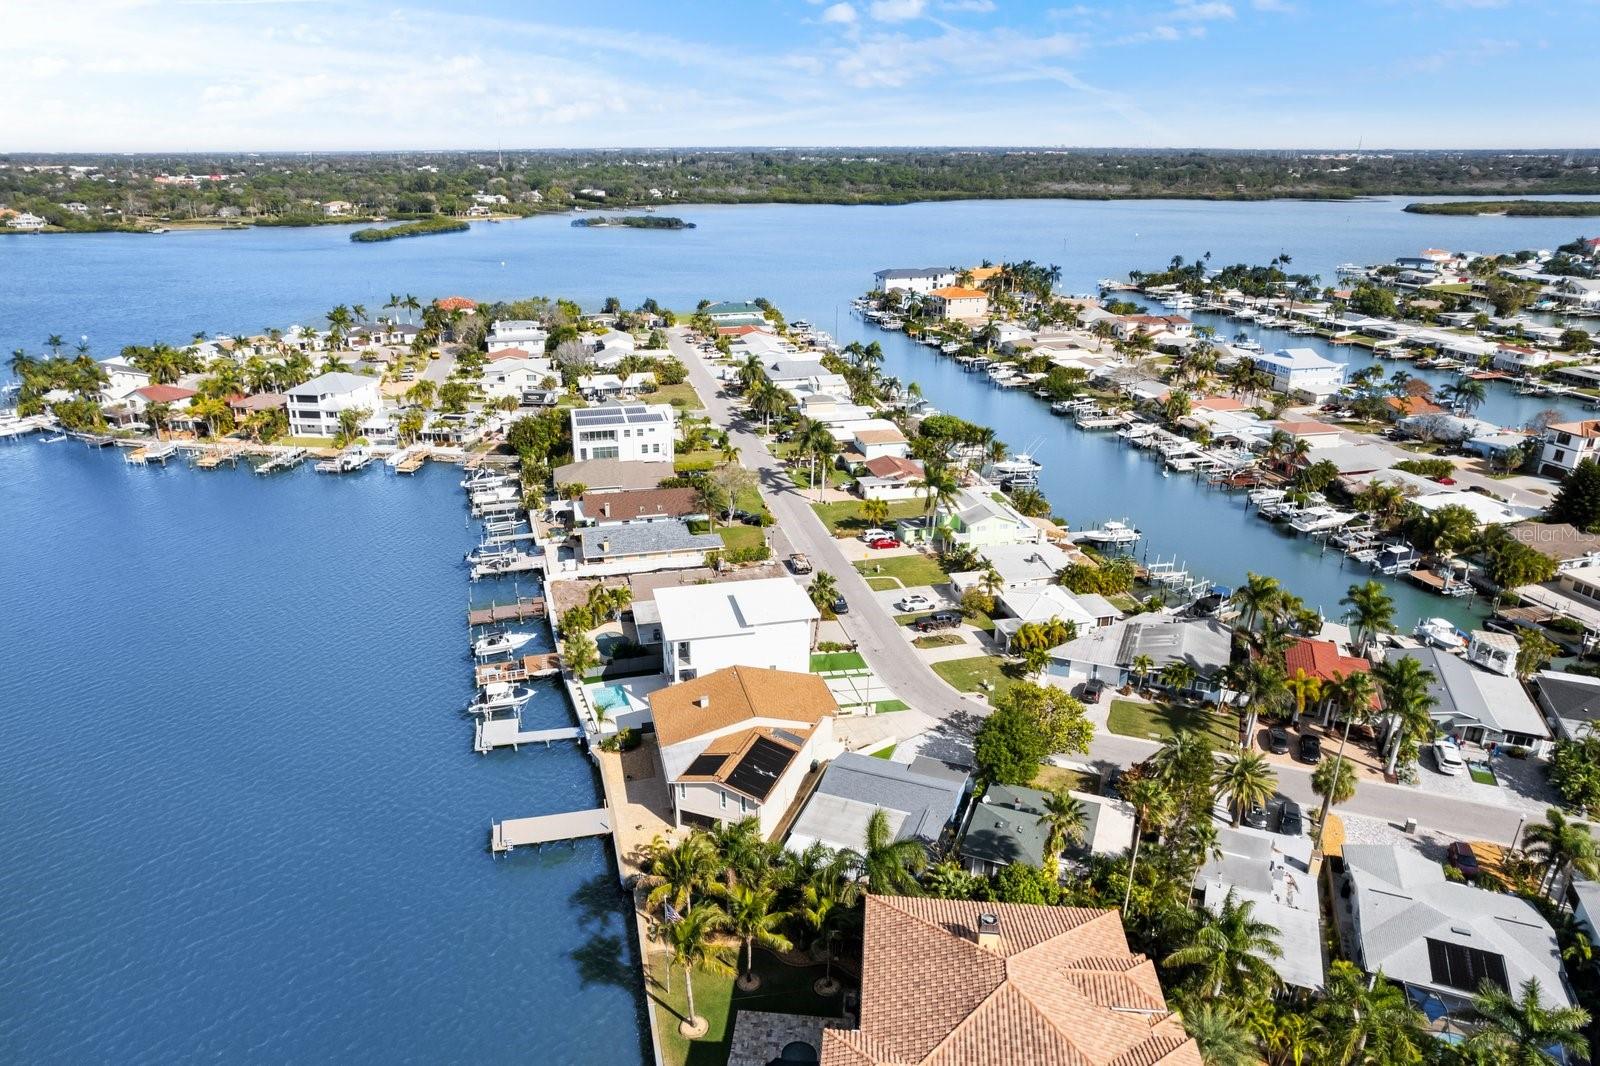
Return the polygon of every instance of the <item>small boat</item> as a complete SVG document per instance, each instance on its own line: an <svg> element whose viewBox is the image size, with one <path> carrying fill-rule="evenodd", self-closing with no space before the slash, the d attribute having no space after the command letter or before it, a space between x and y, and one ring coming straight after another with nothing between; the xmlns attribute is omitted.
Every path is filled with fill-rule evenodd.
<svg viewBox="0 0 1600 1066"><path fill-rule="evenodd" d="M533 639L532 634L505 632L485 634L472 642L472 651L475 657L486 658L514 651Z"/></svg>
<svg viewBox="0 0 1600 1066"><path fill-rule="evenodd" d="M503 560L508 560L515 555L515 550L510 544L481 544L465 554L465 561L470 564L488 564Z"/></svg>
<svg viewBox="0 0 1600 1066"><path fill-rule="evenodd" d="M1308 508L1291 522L1291 528L1302 534L1312 534L1334 529L1353 521L1356 516L1353 512L1341 511L1325 505Z"/></svg>
<svg viewBox="0 0 1600 1066"><path fill-rule="evenodd" d="M461 487L469 489L482 488L502 485L510 483L512 479L509 475L485 469L480 469L472 472L460 482Z"/></svg>
<svg viewBox="0 0 1600 1066"><path fill-rule="evenodd" d="M1036 483L1042 466L1027 453L1017 453L1011 457L992 464L991 471L997 480L1003 484L1022 483Z"/></svg>
<svg viewBox="0 0 1600 1066"><path fill-rule="evenodd" d="M530 700L533 694L532 689L507 682L491 682L486 685L478 698L468 708L469 712L476 714L491 714L496 711L519 708Z"/></svg>
<svg viewBox="0 0 1600 1066"><path fill-rule="evenodd" d="M1108 521L1098 528L1081 531L1077 536L1078 540L1096 544L1117 545L1129 545L1138 541L1142 535L1140 531L1123 521Z"/></svg>
<svg viewBox="0 0 1600 1066"><path fill-rule="evenodd" d="M1435 617L1419 621L1412 634L1426 644L1442 650L1454 652L1464 650L1468 640L1455 625L1447 619Z"/></svg>
<svg viewBox="0 0 1600 1066"><path fill-rule="evenodd" d="M58 433L51 436L43 438L40 443L48 444L61 442L68 439L67 435L63 433Z"/></svg>

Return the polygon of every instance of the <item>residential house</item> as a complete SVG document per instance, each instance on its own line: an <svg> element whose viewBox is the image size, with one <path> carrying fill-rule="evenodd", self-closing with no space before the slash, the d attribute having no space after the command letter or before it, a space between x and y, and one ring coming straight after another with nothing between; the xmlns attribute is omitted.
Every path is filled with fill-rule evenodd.
<svg viewBox="0 0 1600 1066"><path fill-rule="evenodd" d="M869 419L862 422L852 423L846 431L849 435L848 451L860 456L862 461L886 457L905 459L909 453L909 442L897 425L886 419Z"/></svg>
<svg viewBox="0 0 1600 1066"><path fill-rule="evenodd" d="M1521 345L1499 344L1496 349L1493 361L1494 368L1515 373L1526 373L1540 370L1557 360L1557 356L1545 350Z"/></svg>
<svg viewBox="0 0 1600 1066"><path fill-rule="evenodd" d="M1339 427L1313 420L1280 420L1269 423L1270 428L1275 431L1280 431L1297 441L1304 441L1309 448L1316 449L1335 447L1343 444L1343 432Z"/></svg>
<svg viewBox="0 0 1600 1066"><path fill-rule="evenodd" d="M8 218L6 222L7 228L15 231L28 232L37 232L43 230L48 223L46 219L28 212L21 212Z"/></svg>
<svg viewBox="0 0 1600 1066"><path fill-rule="evenodd" d="M1532 686L1540 709L1558 740L1572 741L1587 737L1593 733L1600 718L1600 678L1554 670L1541 670L1532 680Z"/></svg>
<svg viewBox="0 0 1600 1066"><path fill-rule="evenodd" d="M939 509L938 524L944 538L952 543L975 549L1007 544L1037 543L1043 539L1040 530L1015 510L1013 506L997 493L991 495L979 489L963 488L958 491L953 506Z"/></svg>
<svg viewBox="0 0 1600 1066"><path fill-rule="evenodd" d="M1545 523L1529 521L1510 526L1508 530L1510 536L1553 561L1560 572L1600 563L1600 535L1581 531L1567 523Z"/></svg>
<svg viewBox="0 0 1600 1066"><path fill-rule="evenodd" d="M1267 352L1252 353L1251 357L1257 366L1272 376L1272 389L1286 394L1306 396L1319 401L1337 393L1345 384L1346 364L1327 359L1308 348L1293 348Z"/></svg>
<svg viewBox="0 0 1600 1066"><path fill-rule="evenodd" d="M761 325L765 323L764 310L757 304L750 302L718 302L705 307L704 312L716 325Z"/></svg>
<svg viewBox="0 0 1600 1066"><path fill-rule="evenodd" d="M378 378L343 372L336 372L319 376L291 389L286 397L290 436L332 437L340 431L340 412L358 409L366 411L369 419L383 409Z"/></svg>
<svg viewBox="0 0 1600 1066"><path fill-rule="evenodd" d="M663 673L676 682L736 665L804 672L810 669L810 656L820 615L803 588L790 578L781 578L661 589L655 596L663 643ZM652 526L624 528L659 528Z"/></svg>
<svg viewBox="0 0 1600 1066"><path fill-rule="evenodd" d="M1449 1011L1466 1011L1484 980L1514 993L1529 979L1538 980L1546 1005L1572 1006L1554 931L1531 903L1517 896L1448 880L1440 863L1405 845L1346 844L1343 848L1344 871L1338 905L1347 910L1356 963L1366 972L1401 984L1417 1004L1433 1003Z"/></svg>
<svg viewBox="0 0 1600 1066"><path fill-rule="evenodd" d="M284 409L286 405L286 398L282 393L264 392L250 395L236 395L229 398L228 403L236 419L241 421L255 414Z"/></svg>
<svg viewBox="0 0 1600 1066"><path fill-rule="evenodd" d="M1595 458L1600 451L1600 420L1584 420L1572 422L1551 423L1544 431L1543 444L1539 462L1541 473L1547 476L1562 477L1574 470L1582 460Z"/></svg>
<svg viewBox="0 0 1600 1066"><path fill-rule="evenodd" d="M694 534L682 520L663 521L587 527L577 531L572 555L560 554L558 562L562 569L581 572L586 575L625 574L661 569L672 569L706 565L706 552L719 551L724 547L722 539L715 534Z"/></svg>
<svg viewBox="0 0 1600 1066"><path fill-rule="evenodd" d="M1193 880L1196 900L1209 910L1218 913L1229 898L1252 905L1252 917L1276 928L1280 955L1264 959L1287 987L1315 992L1321 989L1324 983L1321 923L1317 880L1310 870L1312 843L1306 835L1290 836L1244 826L1218 828L1216 845Z"/></svg>
<svg viewBox="0 0 1600 1066"><path fill-rule="evenodd" d="M574 521L581 525L589 524L604 526L634 523L689 519L704 516L696 489L685 487L666 489L656 488L609 492L593 491L585 493L574 505Z"/></svg>
<svg viewBox="0 0 1600 1066"><path fill-rule="evenodd" d="M1442 413L1445 408L1420 395L1405 395L1403 396L1388 396L1383 400L1385 416L1391 421L1398 421L1404 418L1420 415L1429 415Z"/></svg>
<svg viewBox="0 0 1600 1066"><path fill-rule="evenodd" d="M824 680L813 674L735 665L670 685L649 694L650 712L672 803L675 824L707 827L756 817L763 838L770 838L784 818L815 763L831 757L839 749L832 735L837 705Z"/></svg>
<svg viewBox="0 0 1600 1066"><path fill-rule="evenodd" d="M765 368L768 378L774 386L789 392L798 399L803 396L823 393L838 396L849 396L849 386L843 376L827 369L820 361L805 359L772 360Z"/></svg>
<svg viewBox="0 0 1600 1066"><path fill-rule="evenodd" d="M967 788L968 775L922 757L907 765L848 751L833 759L787 835L786 848L798 854L816 842L835 850L864 850L868 822L877 810L884 811L893 840L916 839L931 847L938 844L957 816Z"/></svg>
<svg viewBox="0 0 1600 1066"><path fill-rule="evenodd" d="M997 606L1007 614L994 618L994 631L1005 652L1009 653L1012 640L1024 624L1044 624L1057 619L1074 627L1079 634L1098 627L1101 621L1070 592L1058 585L1040 584L1003 590L997 597Z"/></svg>
<svg viewBox="0 0 1600 1066"><path fill-rule="evenodd" d="M100 361L100 366L107 376L107 383L101 392L105 402L113 402L122 399L135 390L151 384L150 375L130 362L127 358L120 355Z"/></svg>
<svg viewBox="0 0 1600 1066"><path fill-rule="evenodd" d="M614 460L647 462L670 461L674 453L676 411L670 404L612 404L596 407L571 409L569 415L575 459L579 461L596 460Z"/></svg>
<svg viewBox="0 0 1600 1066"><path fill-rule="evenodd" d="M591 492L612 492L633 489L654 489L663 481L675 476L674 464L670 461L650 462L638 462L613 459L592 459L561 465L554 472L554 482L559 489L579 484Z"/></svg>
<svg viewBox="0 0 1600 1066"><path fill-rule="evenodd" d="M150 405L163 404L174 410L181 410L188 407L193 398L198 392L194 389L168 384L153 384L136 388L124 398L131 409L138 413L144 412Z"/></svg>
<svg viewBox="0 0 1600 1066"><path fill-rule="evenodd" d="M1492 745L1523 747L1539 756L1550 746L1550 734L1541 714L1516 678L1488 672L1457 656L1433 648L1391 649L1388 657L1401 656L1417 659L1431 676L1429 692L1436 702L1429 712L1439 729L1461 744L1487 748Z"/></svg>
<svg viewBox="0 0 1600 1066"><path fill-rule="evenodd" d="M879 499L889 501L913 499L923 494L924 467L919 461L890 455L885 455L867 461L864 465L866 473L857 479L856 488L863 499Z"/></svg>
<svg viewBox="0 0 1600 1066"><path fill-rule="evenodd" d="M1074 555L1053 543L995 544L978 549L977 554L999 576L1002 589L1013 590L1050 585L1059 572L1074 561ZM974 571L971 580L959 580L970 575L953 575L959 589L964 590L974 584L987 570Z"/></svg>
<svg viewBox="0 0 1600 1066"><path fill-rule="evenodd" d="M531 358L522 349L505 349L490 357L479 378L479 384L486 397L493 398L510 396L525 405L535 402L536 398L543 395L545 382L555 376L551 361L541 358Z"/></svg>
<svg viewBox="0 0 1600 1066"><path fill-rule="evenodd" d="M633 398L655 389L656 381L655 375L650 372L637 372L624 376L609 374L587 375L578 378L577 389L590 402L611 402Z"/></svg>
<svg viewBox="0 0 1600 1066"><path fill-rule="evenodd" d="M960 272L954 267L938 268L904 268L879 270L874 275L874 291L886 293L897 290L919 295L926 295L936 289L954 285Z"/></svg>
<svg viewBox="0 0 1600 1066"><path fill-rule="evenodd" d="M867 894L865 905L860 1015L855 1029L824 1028L821 1040L820 1066L983 1066L1027 1063L1092 1064L1103 1066L1202 1066L1198 1046L1167 1007L1153 961L1130 952L1117 911Z"/></svg>
<svg viewBox="0 0 1600 1066"><path fill-rule="evenodd" d="M963 867L972 873L989 877L1006 866L1016 864L1043 866L1045 862L1045 845L1048 833L1041 821L1049 794L1036 788L995 783L988 786L980 800L972 805L958 848Z"/></svg>
<svg viewBox="0 0 1600 1066"><path fill-rule="evenodd" d="M1079 678L1101 680L1115 688L1134 682L1133 662L1145 657L1152 663L1153 682L1168 665L1183 663L1196 673L1189 691L1217 703L1223 699L1223 673L1232 658L1232 631L1216 619L1182 619L1169 615L1142 615L1080 633L1075 639L1052 650L1047 677L1061 684Z"/></svg>
<svg viewBox="0 0 1600 1066"><path fill-rule="evenodd" d="M528 320L501 320L493 323L486 339L486 350L491 355L502 350L516 348L534 354L543 353L549 335L540 322Z"/></svg>
<svg viewBox="0 0 1600 1066"><path fill-rule="evenodd" d="M349 215L354 209L354 205L347 201L337 200L323 203L321 209L325 217L337 217Z"/></svg>
<svg viewBox="0 0 1600 1066"><path fill-rule="evenodd" d="M1126 341L1142 335L1152 337L1169 336L1179 339L1189 338L1193 333L1193 322L1183 315L1173 315L1161 316L1138 314L1118 317L1112 328L1117 339Z"/></svg>
<svg viewBox="0 0 1600 1066"><path fill-rule="evenodd" d="M982 319L988 311L988 298L984 290L953 285L931 289L927 295L935 313L941 320L974 321Z"/></svg>
<svg viewBox="0 0 1600 1066"><path fill-rule="evenodd" d="M1575 620L1584 627L1583 639L1586 647L1600 637L1600 562L1585 562L1584 564L1559 571L1553 581L1520 586L1512 590L1524 604L1548 610L1558 615Z"/></svg>

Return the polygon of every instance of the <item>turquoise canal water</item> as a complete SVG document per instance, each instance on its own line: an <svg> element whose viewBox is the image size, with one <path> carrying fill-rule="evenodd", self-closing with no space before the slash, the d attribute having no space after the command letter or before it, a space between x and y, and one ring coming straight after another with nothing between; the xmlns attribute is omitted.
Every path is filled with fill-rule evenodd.
<svg viewBox="0 0 1600 1066"><path fill-rule="evenodd" d="M474 541L452 470L428 468L412 480L373 470L348 478L133 468L74 444L0 444L0 803L0 893L0 1062L258 1061L619 1063L641 1057L640 997L611 862L598 841L495 861L483 851L491 819L589 807L598 795L590 764L569 746L477 757L470 751L463 553ZM1145 551L1226 584L1266 571L1330 615L1357 572L1249 515L1238 500L1182 475L1164 479L1153 461L1107 436L1079 433L1030 396L993 388L928 350L851 318L847 305L881 267L1028 259L1062 264L1065 292L1181 255L1257 263L1288 251L1296 268L1331 280L1337 263L1381 261L1432 245L1492 251L1557 245L1584 230L1584 220L1425 217L1384 200L1355 203L983 202L880 207L679 208L694 231L575 230L564 217L475 226L467 233L372 245L351 244L344 229L0 238L0 350L38 349L52 332L109 356L123 345L314 323L337 302L379 310L391 293L509 298L537 294L689 307L702 298L768 297L840 337L883 341L886 373L919 382L937 407L989 425L1045 463L1041 488L1075 526L1126 516L1146 532ZM1470 610L1393 584L1401 622ZM1517 423L1544 405L1495 389L1484 416ZM569 713L546 682L526 716L532 725L565 724Z"/></svg>

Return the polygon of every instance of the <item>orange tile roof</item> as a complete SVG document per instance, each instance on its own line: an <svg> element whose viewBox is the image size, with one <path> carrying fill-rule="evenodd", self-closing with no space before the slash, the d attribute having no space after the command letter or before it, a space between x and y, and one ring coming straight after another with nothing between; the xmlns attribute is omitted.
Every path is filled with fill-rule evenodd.
<svg viewBox="0 0 1600 1066"><path fill-rule="evenodd" d="M772 330L757 325L742 325L740 326L730 326L718 327L717 331L719 335L730 337L742 337L754 333L772 333Z"/></svg>
<svg viewBox="0 0 1600 1066"><path fill-rule="evenodd" d="M498 350L487 355L487 361L493 362L511 359L521 359L528 358L533 354L525 349L513 347Z"/></svg>
<svg viewBox="0 0 1600 1066"><path fill-rule="evenodd" d="M195 390L167 384L154 384L136 389L135 392L150 403L171 403L198 395Z"/></svg>
<svg viewBox="0 0 1600 1066"><path fill-rule="evenodd" d="M1194 407L1215 411L1226 411L1241 410L1245 408L1245 404L1236 398L1220 396L1206 396L1192 402Z"/></svg>
<svg viewBox="0 0 1600 1066"><path fill-rule="evenodd" d="M1421 396L1391 396L1385 398L1385 404L1393 410L1405 416L1439 413L1444 409Z"/></svg>
<svg viewBox="0 0 1600 1066"><path fill-rule="evenodd" d="M1001 273L1003 268L998 266L990 266L988 267L975 267L966 272L972 276L974 284L980 284L989 279L997 276Z"/></svg>
<svg viewBox="0 0 1600 1066"><path fill-rule="evenodd" d="M1281 420L1270 424L1274 427L1292 435L1323 434L1340 432L1339 427L1316 421L1287 421Z"/></svg>
<svg viewBox="0 0 1600 1066"><path fill-rule="evenodd" d="M862 1005L857 1030L824 1029L822 1066L983 1066L1021 1063L1055 1066L1201 1066L1199 1050L1167 1007L1152 961L1129 951L1118 912L1076 908L868 895L866 902ZM997 917L998 943L979 947L974 931L984 913Z"/></svg>
<svg viewBox="0 0 1600 1066"><path fill-rule="evenodd" d="M435 300L435 305L442 310L448 311L461 310L472 311L476 309L477 305L473 300L460 296L452 296Z"/></svg>
<svg viewBox="0 0 1600 1066"><path fill-rule="evenodd" d="M735 666L663 688L650 695L651 712L660 746L664 747L757 718L764 718L812 724L837 713L837 704L824 681L814 674Z"/></svg>
<svg viewBox="0 0 1600 1066"><path fill-rule="evenodd" d="M896 456L881 456L865 462L865 467L872 476L880 478L922 478L925 472L923 466L917 461Z"/></svg>
<svg viewBox="0 0 1600 1066"><path fill-rule="evenodd" d="M931 290L930 294L944 299L960 299L987 298L987 293L980 289L957 286L949 286Z"/></svg>
<svg viewBox="0 0 1600 1066"><path fill-rule="evenodd" d="M1285 671L1291 679L1301 673L1330 683L1356 672L1371 672L1371 663L1366 659L1342 654L1334 642L1299 638L1285 650ZM1375 692L1369 701L1374 708L1381 707L1381 696Z"/></svg>

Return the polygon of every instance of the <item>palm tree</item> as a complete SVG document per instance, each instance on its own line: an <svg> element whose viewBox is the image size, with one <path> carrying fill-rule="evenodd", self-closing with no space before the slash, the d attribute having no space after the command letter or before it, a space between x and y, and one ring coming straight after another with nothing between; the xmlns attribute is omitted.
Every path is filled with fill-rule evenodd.
<svg viewBox="0 0 1600 1066"><path fill-rule="evenodd" d="M1419 660L1409 657L1398 657L1375 667L1383 694L1385 708L1390 715L1391 725L1386 773L1395 774L1402 749L1413 739L1426 739L1432 736L1436 728L1430 712L1437 702L1428 689L1433 678Z"/></svg>
<svg viewBox="0 0 1600 1066"><path fill-rule="evenodd" d="M1162 823L1173 799L1165 783L1157 777L1140 774L1124 791L1125 797L1134 810L1136 821L1134 840L1129 866L1122 910L1125 915L1128 911L1131 897L1131 892L1143 834L1150 825Z"/></svg>
<svg viewBox="0 0 1600 1066"><path fill-rule="evenodd" d="M707 842L717 856L723 871L725 886L731 889L737 881L749 879L751 874L766 864L769 857L758 820L754 815L737 821L720 823L707 831Z"/></svg>
<svg viewBox="0 0 1600 1066"><path fill-rule="evenodd" d="M861 505L862 518L871 527L882 527L889 519L889 503L883 499L874 498L864 500Z"/></svg>
<svg viewBox="0 0 1600 1066"><path fill-rule="evenodd" d="M736 885L724 892L728 930L744 943L745 971L739 978L740 987L747 992L760 988L761 979L753 970L753 946L758 943L765 947L778 951L788 951L792 946L789 940L778 932L776 927L789 918L788 912L776 909L777 890L770 888L757 888L745 885Z"/></svg>
<svg viewBox="0 0 1600 1066"><path fill-rule="evenodd" d="M201 420L206 424L209 436L218 436L219 425L231 429L233 422L232 410L224 400L215 396L197 397L191 401L188 412L192 417Z"/></svg>
<svg viewBox="0 0 1600 1066"><path fill-rule="evenodd" d="M1547 808L1545 821L1529 827L1526 834L1527 851L1544 865L1545 871L1540 881L1540 890L1547 890L1552 898L1559 898L1557 891L1562 874L1570 868L1592 879L1600 872L1600 846L1585 825L1569 819L1558 807Z"/></svg>
<svg viewBox="0 0 1600 1066"><path fill-rule="evenodd" d="M646 898L646 909L652 909L669 902L679 913L692 910L694 895L712 881L718 868L718 858L704 834L694 833L675 845L670 845L658 838L646 848L646 868L654 886Z"/></svg>
<svg viewBox="0 0 1600 1066"><path fill-rule="evenodd" d="M1255 1066L1260 1061L1254 1043L1236 1008L1224 1004L1202 1001L1183 1008L1181 1015L1185 1031L1198 1045L1205 1066Z"/></svg>
<svg viewBox="0 0 1600 1066"><path fill-rule="evenodd" d="M1038 824L1046 829L1047 833L1044 850L1047 870L1054 868L1067 844L1082 841L1086 826L1086 815L1082 802L1062 788L1050 793L1042 800L1043 811L1038 818Z"/></svg>
<svg viewBox="0 0 1600 1066"><path fill-rule="evenodd" d="M1148 679L1154 668L1154 662L1151 656L1141 653L1133 658L1130 665L1131 672L1138 678L1139 687L1144 688L1148 683Z"/></svg>
<svg viewBox="0 0 1600 1066"><path fill-rule="evenodd" d="M1350 585L1347 595L1339 601L1350 608L1348 618L1354 625L1359 647L1364 650L1368 643L1380 633L1393 627L1394 604L1384 587L1374 579L1364 583Z"/></svg>
<svg viewBox="0 0 1600 1066"><path fill-rule="evenodd" d="M1322 682L1320 678L1309 674L1302 668L1297 668L1295 674L1285 680L1285 686L1293 697L1295 704L1295 716L1292 725L1297 725L1304 714L1308 704L1313 705L1321 698Z"/></svg>
<svg viewBox="0 0 1600 1066"><path fill-rule="evenodd" d="M1244 613L1246 631L1253 631L1257 617L1270 612L1281 596L1283 591L1274 577L1247 572L1247 582L1235 589L1230 600Z"/></svg>
<svg viewBox="0 0 1600 1066"><path fill-rule="evenodd" d="M1344 753L1351 727L1358 720L1364 722L1370 719L1373 712L1372 704L1377 685L1372 674L1366 671L1357 670L1345 675L1337 675L1331 685L1332 695L1330 706L1337 705L1343 713L1345 720L1340 743L1335 760L1336 765L1344 762ZM1332 793L1324 795L1324 803L1320 814L1315 854L1320 855L1323 834L1332 801ZM1336 770L1330 772L1337 776L1340 771Z"/></svg>
<svg viewBox="0 0 1600 1066"><path fill-rule="evenodd" d="M1233 826L1238 827L1245 812L1254 807L1265 805L1275 795L1276 775L1263 753L1248 751L1237 755L1225 756L1214 774L1212 783L1218 798L1227 797Z"/></svg>
<svg viewBox="0 0 1600 1066"><path fill-rule="evenodd" d="M1241 747L1248 745L1250 737L1254 734L1257 718L1262 712L1273 714L1283 706L1289 697L1289 691L1282 668L1275 662L1265 656L1243 659L1228 668L1229 686L1239 694L1240 707L1244 714L1243 729L1240 741Z"/></svg>
<svg viewBox="0 0 1600 1066"><path fill-rule="evenodd" d="M1385 979L1381 971L1371 979L1350 961L1333 960L1322 998L1313 1009L1314 1029L1322 1045L1320 1060L1330 1066L1352 1066L1357 1063L1413 1063L1421 1061L1424 1042L1429 1039L1423 1031L1424 1018L1401 988Z"/></svg>
<svg viewBox="0 0 1600 1066"><path fill-rule="evenodd" d="M808 595L812 602L819 610L830 607L838 597L838 591L836 579L833 574L825 571L819 571L814 577L808 589Z"/></svg>
<svg viewBox="0 0 1600 1066"><path fill-rule="evenodd" d="M1486 980L1474 1000L1473 1008L1482 1024L1467 1040L1467 1048L1473 1052L1484 1052L1483 1060L1511 1066L1561 1066L1566 1062L1587 1059L1589 1043L1582 1030L1590 1023L1590 1013L1579 1007L1546 1006L1541 1000L1541 990L1537 979L1531 978L1520 986L1520 998ZM1557 1049L1568 1054L1559 1058L1549 1049Z"/></svg>
<svg viewBox="0 0 1600 1066"><path fill-rule="evenodd" d="M733 971L712 939L715 933L726 926L728 919L724 912L714 904L703 904L699 908L664 926L664 936L671 954L670 964L685 971L687 1016L679 1028L683 1035L702 1034L707 1026L705 1019L700 1018L695 1010L692 973L697 969L716 974L726 974Z"/></svg>
<svg viewBox="0 0 1600 1066"><path fill-rule="evenodd" d="M1213 999L1226 992L1241 995L1276 984L1277 977L1269 960L1279 958L1282 953L1277 941L1278 929L1253 917L1253 901L1239 901L1231 890L1218 911L1207 911L1189 943L1169 954L1163 965L1195 968L1200 976L1200 986Z"/></svg>
<svg viewBox="0 0 1600 1066"><path fill-rule="evenodd" d="M1344 803L1354 796L1356 789L1355 770L1350 762L1342 760L1323 760L1312 773L1312 786L1314 793L1323 799L1323 824L1332 806ZM1322 829L1319 823L1318 836L1319 846L1322 838Z"/></svg>
<svg viewBox="0 0 1600 1066"><path fill-rule="evenodd" d="M1197 670L1187 662L1179 660L1167 664L1160 672L1160 681L1176 696L1190 689L1197 679Z"/></svg>
<svg viewBox="0 0 1600 1066"><path fill-rule="evenodd" d="M929 857L925 845L915 837L897 841L890 829L886 812L877 808L869 818L862 852L854 855L852 865L863 875L870 890L882 894L905 895L921 895L921 888L916 877L928 867Z"/></svg>

